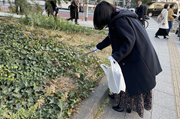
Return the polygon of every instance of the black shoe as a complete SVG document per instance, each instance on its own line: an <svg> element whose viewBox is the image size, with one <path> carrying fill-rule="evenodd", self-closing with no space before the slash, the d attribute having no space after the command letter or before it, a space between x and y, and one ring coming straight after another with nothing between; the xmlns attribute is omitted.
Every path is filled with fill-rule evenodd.
<svg viewBox="0 0 180 119"><path fill-rule="evenodd" d="M123 109L118 106L114 106L112 107L115 111L122 112L125 110Z"/></svg>
<svg viewBox="0 0 180 119"><path fill-rule="evenodd" d="M114 99L115 95L114 94L110 94L109 92L108 96L112 99Z"/></svg>
<svg viewBox="0 0 180 119"><path fill-rule="evenodd" d="M175 34L179 34L178 33L177 29Z"/></svg>
<svg viewBox="0 0 180 119"><path fill-rule="evenodd" d="M164 40L168 40L170 38L165 37Z"/></svg>
<svg viewBox="0 0 180 119"><path fill-rule="evenodd" d="M161 39L157 36L154 37L159 39Z"/></svg>
<svg viewBox="0 0 180 119"><path fill-rule="evenodd" d="M127 113L131 113L131 109L129 108L127 108L126 111Z"/></svg>

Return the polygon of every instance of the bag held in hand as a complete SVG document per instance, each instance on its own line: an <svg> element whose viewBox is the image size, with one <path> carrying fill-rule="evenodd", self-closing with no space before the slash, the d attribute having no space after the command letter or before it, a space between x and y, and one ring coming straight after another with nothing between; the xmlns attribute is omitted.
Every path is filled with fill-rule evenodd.
<svg viewBox="0 0 180 119"><path fill-rule="evenodd" d="M111 91L116 94L119 94L121 90L122 91L126 92L125 91L126 87L123 75L119 64L117 63L119 62L115 62L115 64L113 61L109 61L111 62L111 66L109 67L104 64L99 65L101 66L101 67L104 71L106 75L108 83L108 86Z"/></svg>
<svg viewBox="0 0 180 119"><path fill-rule="evenodd" d="M164 18L163 19L162 14L159 14L157 18L157 22L160 23L161 23L161 22Z"/></svg>

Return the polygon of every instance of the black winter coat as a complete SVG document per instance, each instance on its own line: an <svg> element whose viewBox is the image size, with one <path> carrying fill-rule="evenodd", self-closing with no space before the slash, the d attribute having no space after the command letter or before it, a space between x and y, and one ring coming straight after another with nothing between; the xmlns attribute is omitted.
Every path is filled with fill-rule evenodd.
<svg viewBox="0 0 180 119"><path fill-rule="evenodd" d="M58 10L56 8L57 6L55 2L54 1L50 1L49 4L50 4L52 8L49 8L48 7L48 3L46 1L45 8L46 10L47 8L49 12L51 10L49 9L53 9L53 11L54 11ZM49 5L49 7L50 7L50 6Z"/></svg>
<svg viewBox="0 0 180 119"><path fill-rule="evenodd" d="M71 18L75 18L76 19L77 18L78 20L78 5L76 1L72 1L71 3L70 12L70 16Z"/></svg>
<svg viewBox="0 0 180 119"><path fill-rule="evenodd" d="M131 11L123 10L110 21L109 26L109 36L106 37L102 42L97 45L97 48L101 50L106 47L110 45L112 46L112 56L119 64L121 66L122 72L124 76L125 81L127 90L130 95L130 96L137 95L148 92L149 91L155 87L156 83L155 79L156 75L160 73L162 70L156 53L152 45L148 35L147 33L137 18L137 15Z"/></svg>
<svg viewBox="0 0 180 119"><path fill-rule="evenodd" d="M136 8L136 14L138 15L138 19L143 18L144 20L144 11L145 13L144 7L145 6L141 5L140 6Z"/></svg>

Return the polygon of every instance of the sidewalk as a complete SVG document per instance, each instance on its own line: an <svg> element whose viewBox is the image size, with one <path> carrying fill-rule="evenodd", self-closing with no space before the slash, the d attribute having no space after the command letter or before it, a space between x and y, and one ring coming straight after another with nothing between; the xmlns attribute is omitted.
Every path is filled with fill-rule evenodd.
<svg viewBox="0 0 180 119"><path fill-rule="evenodd" d="M69 18L70 16L70 14L64 13L62 13L63 9L59 10L62 11L58 13L59 17L64 18ZM5 11L9 12L10 11L8 7L8 3L6 3L6 4L1 6L1 3L0 5L0 10L1 8L4 12ZM81 18L82 20L82 16L85 20L85 14L86 13L80 13L79 14L79 20L81 21L82 21ZM42 6L44 6L45 2L43 1L34 1L37 3ZM88 21L93 21L93 16L88 16ZM29 0L29 3L32 5L34 5L33 1L32 3L31 0ZM83 14L84 14L84 15L81 15ZM12 1L13 3L13 0ZM44 7L43 8L44 10ZM66 9L66 11L67 11L67 10ZM1 2L1 0L0 1Z"/></svg>
<svg viewBox="0 0 180 119"><path fill-rule="evenodd" d="M174 33L171 36L169 40L164 40L162 36L161 39L158 39L154 38L154 34L158 31L158 26L157 22L152 19L151 18L149 22L150 24L147 30L148 33L152 43L156 51L160 61L163 71L158 75L156 79L157 83L156 87L153 90L153 100L152 109L151 111L147 111L145 110L143 119L179 119L180 115L180 108L179 110L180 104L180 100L179 96L180 88L179 82L180 78L180 41L177 40L180 39L176 37ZM105 107L103 113L99 118L100 119L141 119L136 112L133 112L129 114L125 112L117 112L112 109L113 102L114 101L108 98L109 102L109 105ZM172 77L175 77L177 82L173 82L176 80ZM176 85L176 89L174 87L174 85ZM171 72L175 71L175 73ZM176 90L175 93L174 92L175 89Z"/></svg>
<svg viewBox="0 0 180 119"><path fill-rule="evenodd" d="M23 15L12 14L10 13L0 12L0 16L7 16L5 17L11 16L15 18L20 18L25 16Z"/></svg>
<svg viewBox="0 0 180 119"><path fill-rule="evenodd" d="M92 21L83 21L80 19L79 18L78 23L80 26L90 27L88 28L94 28L93 23ZM2 12L0 12L0 16L8 16L6 17L11 16L13 16L15 18L20 18L25 16L23 15L18 15L10 13ZM71 22L71 21L70 20L70 22ZM74 22L73 21L73 23L74 23Z"/></svg>
<svg viewBox="0 0 180 119"><path fill-rule="evenodd" d="M45 4L45 1L41 0L34 0L34 2L30 1L32 0L28 0L26 1L32 5L34 5L36 3L42 6L46 5ZM11 3L14 3L16 1L14 0L10 0ZM5 1L5 3L8 3L10 1L6 0ZM0 0L0 2L3 2L3 0Z"/></svg>

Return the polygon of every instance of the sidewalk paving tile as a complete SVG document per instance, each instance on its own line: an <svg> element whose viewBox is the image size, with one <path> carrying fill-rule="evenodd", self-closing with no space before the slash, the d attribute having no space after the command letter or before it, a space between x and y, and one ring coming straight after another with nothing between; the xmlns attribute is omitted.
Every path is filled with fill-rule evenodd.
<svg viewBox="0 0 180 119"><path fill-rule="evenodd" d="M173 87L172 83L168 83L163 81L159 81L157 78L157 83L155 89L155 90L163 92L169 94L173 96L173 92L172 85Z"/></svg>
<svg viewBox="0 0 180 119"><path fill-rule="evenodd" d="M160 106L164 107L168 109L175 110L174 103L174 96L170 95L171 94L164 93L160 91L154 90L154 104L156 104Z"/></svg>
<svg viewBox="0 0 180 119"><path fill-rule="evenodd" d="M153 104L152 115L152 119L176 119L176 115L174 110L169 109L155 104Z"/></svg>
<svg viewBox="0 0 180 119"><path fill-rule="evenodd" d="M128 113L125 114L125 119L141 119L143 118L139 117L139 115L135 112L131 112L130 114ZM144 110L144 115L143 119L147 119L151 119L151 113L153 112Z"/></svg>
<svg viewBox="0 0 180 119"><path fill-rule="evenodd" d="M163 72L161 73L156 77L157 79L157 81L164 81L162 82L172 83L171 75L169 74L165 74L167 73Z"/></svg>

